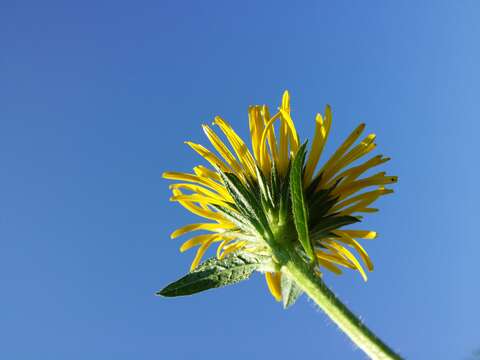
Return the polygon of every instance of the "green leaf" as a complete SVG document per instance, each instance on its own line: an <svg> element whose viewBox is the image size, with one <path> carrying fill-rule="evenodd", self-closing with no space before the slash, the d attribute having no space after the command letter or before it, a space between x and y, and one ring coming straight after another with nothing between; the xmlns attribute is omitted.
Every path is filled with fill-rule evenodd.
<svg viewBox="0 0 480 360"><path fill-rule="evenodd" d="M281 285L282 297L284 309L286 309L293 305L296 301L302 294L303 292L294 281L289 278L286 274L282 273L281 281Z"/></svg>
<svg viewBox="0 0 480 360"><path fill-rule="evenodd" d="M172 297L190 295L210 289L237 283L244 280L248 279L253 272L262 265L264 258L251 254L242 252L230 254L220 261L216 258L211 258L202 263L197 269L165 287L155 294L167 297Z"/></svg>
<svg viewBox="0 0 480 360"><path fill-rule="evenodd" d="M303 191L303 165L305 160L306 150L306 142L299 149L293 161L293 164L290 173L290 193L291 197L293 218L299 241L308 257L313 261L315 259L312 245L309 238L308 219L308 211L305 202Z"/></svg>

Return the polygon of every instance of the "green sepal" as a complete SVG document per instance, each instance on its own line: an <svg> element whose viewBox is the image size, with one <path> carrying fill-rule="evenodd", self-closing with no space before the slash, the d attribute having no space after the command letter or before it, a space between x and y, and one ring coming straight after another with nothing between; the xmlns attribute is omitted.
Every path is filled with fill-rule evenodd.
<svg viewBox="0 0 480 360"><path fill-rule="evenodd" d="M260 168L256 164L255 167L257 178L258 187L260 192L260 195L262 200L262 204L265 202L269 201L271 204L272 202L271 196L266 179L263 174L263 173Z"/></svg>
<svg viewBox="0 0 480 360"><path fill-rule="evenodd" d="M257 193L260 193L260 202L262 207L265 214L272 214L272 210L275 208L275 204L272 192L270 187L269 182L261 170L258 165L255 165L257 180L255 183L255 187L252 187L253 192L254 190L255 192L257 187L258 189Z"/></svg>
<svg viewBox="0 0 480 360"><path fill-rule="evenodd" d="M252 194L249 188L246 187L237 176L232 173L225 173L219 170L218 171L221 177L227 190L234 200L237 208L249 221L257 231L259 234L263 235L263 239L270 240L273 238L270 227L261 203L258 198L258 194Z"/></svg>
<svg viewBox="0 0 480 360"><path fill-rule="evenodd" d="M319 239L323 235L332 230L338 229L343 226L349 225L361 221L357 217L346 215L333 214L323 218L314 224L311 230L310 234L311 238Z"/></svg>
<svg viewBox="0 0 480 360"><path fill-rule="evenodd" d="M262 266L264 259L262 257L247 253L240 252L231 254L220 260L214 257L207 260L201 264L193 271L176 281L168 285L164 288L155 294L166 297L186 296L207 290L237 283L244 280L248 279L253 272Z"/></svg>
<svg viewBox="0 0 480 360"><path fill-rule="evenodd" d="M312 245L309 238L308 217L308 209L304 198L303 187L303 169L306 153L306 143L304 143L298 150L295 156L290 172L290 194L292 206L293 219L299 240L306 254L312 262L316 260L315 259Z"/></svg>
<svg viewBox="0 0 480 360"><path fill-rule="evenodd" d="M272 162L272 166L270 176L270 185L272 193L273 201L274 205L277 204L278 198L279 198L280 188L280 181L277 169L275 163L276 162Z"/></svg>
<svg viewBox="0 0 480 360"><path fill-rule="evenodd" d="M249 219L240 213L235 210L230 209L219 205L211 204L211 206L224 216L228 220L234 224L240 229L248 233L255 233L256 229Z"/></svg>
<svg viewBox="0 0 480 360"><path fill-rule="evenodd" d="M293 305L296 301L303 293L300 287L284 273L282 273L281 280L281 288L283 304L284 309L286 309Z"/></svg>

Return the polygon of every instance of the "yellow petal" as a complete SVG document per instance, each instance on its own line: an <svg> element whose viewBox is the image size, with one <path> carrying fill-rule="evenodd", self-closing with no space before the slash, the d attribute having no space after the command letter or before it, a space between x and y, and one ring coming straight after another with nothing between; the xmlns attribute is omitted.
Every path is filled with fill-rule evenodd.
<svg viewBox="0 0 480 360"><path fill-rule="evenodd" d="M227 208L232 209L230 205L223 201L216 198L209 197L197 194L187 195L183 194L181 195L175 195L170 198L170 201L177 201L184 202L182 201L190 202L194 202L209 205L218 205Z"/></svg>
<svg viewBox="0 0 480 360"><path fill-rule="evenodd" d="M218 239L220 235L216 234L203 234L191 238L183 243L180 248L180 252L184 252L188 250L197 245L205 243L206 241Z"/></svg>
<svg viewBox="0 0 480 360"><path fill-rule="evenodd" d="M212 211L208 206L204 206L200 207L190 202L184 201L179 201L180 204L186 209L196 215L212 220L227 222L227 220L219 213ZM176 189L173 189L173 193L175 196L182 195L181 191Z"/></svg>
<svg viewBox="0 0 480 360"><path fill-rule="evenodd" d="M281 288L280 282L281 280L281 273L277 272L273 273L269 272L265 272L265 276L268 288L273 297L278 301L282 301Z"/></svg>
<svg viewBox="0 0 480 360"><path fill-rule="evenodd" d="M327 106L326 112L325 123L321 115L322 114L317 114L316 120L316 124L315 133L312 143L311 149L308 158L304 178L304 182L307 186L311 181L313 174L325 145L327 140L331 125L331 111L329 106Z"/></svg>
<svg viewBox="0 0 480 360"><path fill-rule="evenodd" d="M202 125L204 132L212 144L219 153L225 160L230 167L237 173L242 174L241 166L237 161L228 148L213 130L207 125Z"/></svg>
<svg viewBox="0 0 480 360"><path fill-rule="evenodd" d="M322 260L349 268L354 269L356 268L350 263L350 262L346 260L341 256L340 256L336 253L327 253L321 250L317 250L316 249L315 254L318 260L322 259Z"/></svg>
<svg viewBox="0 0 480 360"><path fill-rule="evenodd" d="M274 129L272 129L268 134L268 143L271 155L271 162L273 162L277 163L278 161L278 154L277 143ZM269 111L268 107L264 105L262 109L263 118L264 122L264 127L266 127L267 123L271 120ZM279 113L277 113L273 118L279 117Z"/></svg>
<svg viewBox="0 0 480 360"><path fill-rule="evenodd" d="M219 174L216 172L202 165L200 165L193 168L196 175L200 177L204 177L208 178L217 182L221 182L221 178Z"/></svg>
<svg viewBox="0 0 480 360"><path fill-rule="evenodd" d="M350 195L357 192L362 189L373 186L380 185L384 185L394 183L398 181L398 177L394 176L386 176L384 171L376 174L366 178L354 181L350 183L346 184L341 184L336 188L334 189L333 194L341 196L340 197L339 201L344 199Z"/></svg>
<svg viewBox="0 0 480 360"><path fill-rule="evenodd" d="M363 131L366 125L362 123L353 131L323 166L318 173L321 174L326 171L328 172L333 165L344 155L355 141L356 141ZM321 184L324 185L325 181L324 182L323 178Z"/></svg>
<svg viewBox="0 0 480 360"><path fill-rule="evenodd" d="M282 110L287 111L285 112L290 113L290 96L288 90L285 90L282 97L282 102L281 106Z"/></svg>
<svg viewBox="0 0 480 360"><path fill-rule="evenodd" d="M229 195L226 189L220 184L208 178L201 176L186 173L176 172L164 172L162 175L165 179L191 182L199 184L214 190L223 196L228 199Z"/></svg>
<svg viewBox="0 0 480 360"><path fill-rule="evenodd" d="M279 114L276 115L270 119L268 121L263 129L262 134L260 140L260 153L263 154L262 158L268 157L267 152L266 146L267 142L267 139L271 140L273 133L273 138L274 136L274 129L273 125L275 121L279 119ZM276 149L276 147L270 145L270 149ZM261 163L262 168L263 166L264 168L266 164Z"/></svg>
<svg viewBox="0 0 480 360"><path fill-rule="evenodd" d="M223 259L222 250L228 242L232 241L232 239L224 239L219 245L217 248L216 255L218 259Z"/></svg>
<svg viewBox="0 0 480 360"><path fill-rule="evenodd" d="M223 250L223 251L220 255L220 259L224 258L227 255L241 249L242 248L247 244L247 241L237 241L237 242L230 244L229 245L224 247Z"/></svg>
<svg viewBox="0 0 480 360"><path fill-rule="evenodd" d="M228 122L217 116L214 121L214 124L218 125L229 141L233 148L240 162L249 176L256 179L255 163L254 159L243 140L237 135Z"/></svg>
<svg viewBox="0 0 480 360"><path fill-rule="evenodd" d="M317 259L319 264L320 265L326 268L332 272L338 275L342 274L342 273L341 269L340 269L332 263L326 260L319 258Z"/></svg>
<svg viewBox="0 0 480 360"><path fill-rule="evenodd" d="M351 197L336 204L329 212L332 213L340 211L344 214L348 215L360 209L364 208L369 205L375 201L381 196L393 193L393 190L389 189L385 189L384 187L380 187L379 189L367 192L362 193L358 195Z"/></svg>
<svg viewBox="0 0 480 360"><path fill-rule="evenodd" d="M264 131L265 124L270 119L266 120L265 117L269 117L268 108L259 106L255 106L250 108L249 117L251 136L252 142L252 146L254 153L255 158L263 174L267 175L270 173L271 165L271 160L265 146L262 146L262 136ZM263 143L265 143L264 139Z"/></svg>
<svg viewBox="0 0 480 360"><path fill-rule="evenodd" d="M192 262L190 269L190 271L192 271L197 267L201 260L204 254L213 241L215 239L210 239L201 245L197 251L196 255L193 261Z"/></svg>
<svg viewBox="0 0 480 360"><path fill-rule="evenodd" d="M346 259L350 261L356 268L359 272L364 280L365 281L367 281L367 277L365 272L360 264L353 254L348 250L344 247L334 242L330 241L329 242L324 244L324 245L332 250L335 250L340 254Z"/></svg>
<svg viewBox="0 0 480 360"><path fill-rule="evenodd" d="M278 171L280 175L284 175L287 169L289 161L288 144L288 127L286 123L282 117L280 124L280 139L278 159Z"/></svg>
<svg viewBox="0 0 480 360"><path fill-rule="evenodd" d="M340 237L335 240L343 242L353 247L358 252L366 266L369 271L373 271L373 264L368 254L360 244L354 239L346 233L345 232L340 230L333 231L333 232Z"/></svg>
<svg viewBox="0 0 480 360"><path fill-rule="evenodd" d="M263 122L261 112L261 106L251 106L249 109L249 124L251 139L254 158L255 158L260 165L261 162L260 145L260 141L263 130Z"/></svg>
<svg viewBox="0 0 480 360"><path fill-rule="evenodd" d="M178 237L186 233L198 230L217 231L223 231L226 229L230 229L236 227L232 224L227 222L218 222L216 223L201 223L189 224L182 227L174 231L170 236L173 239Z"/></svg>
<svg viewBox="0 0 480 360"><path fill-rule="evenodd" d="M376 146L372 143L375 139L375 134L370 134L359 144L353 148L347 153L343 156L334 164L332 164L330 168L323 173L322 183L326 183L337 173L342 169L360 157L365 155L372 150Z"/></svg>
<svg viewBox="0 0 480 360"><path fill-rule="evenodd" d="M342 230L343 232L353 238L366 239L375 239L377 236L377 232L373 231L365 230L353 230L347 229L349 230Z"/></svg>
<svg viewBox="0 0 480 360"><path fill-rule="evenodd" d="M344 171L337 175L329 181L327 187L329 187L339 180L339 179L343 179L341 184L343 185L347 184L357 179L361 174L370 169L374 167L384 163L390 160L390 158L383 158L381 154L370 159L364 163L360 165L350 168Z"/></svg>
<svg viewBox="0 0 480 360"><path fill-rule="evenodd" d="M213 166L220 169L221 171L226 172L231 172L231 170L229 166L228 166L220 159L214 154L210 151L201 145L188 141L184 142L188 145L195 151L199 154Z"/></svg>
<svg viewBox="0 0 480 360"><path fill-rule="evenodd" d="M201 186L193 184L185 183L177 183L169 186L170 189L183 189L187 190L209 197L215 198L219 200L225 201L224 197L223 197L217 193L209 190Z"/></svg>
<svg viewBox="0 0 480 360"><path fill-rule="evenodd" d="M299 138L292 119L290 115L286 110L280 109L280 112L282 120L286 122L288 131L288 134L290 142L290 149L295 155L299 147Z"/></svg>
<svg viewBox="0 0 480 360"><path fill-rule="evenodd" d="M289 163L288 142L289 130L288 125L286 119L282 116L280 127L280 139L278 159L278 171L280 175L285 174ZM289 115L291 111L290 104L290 98L289 91L285 90L282 97L282 101L279 113L283 112Z"/></svg>

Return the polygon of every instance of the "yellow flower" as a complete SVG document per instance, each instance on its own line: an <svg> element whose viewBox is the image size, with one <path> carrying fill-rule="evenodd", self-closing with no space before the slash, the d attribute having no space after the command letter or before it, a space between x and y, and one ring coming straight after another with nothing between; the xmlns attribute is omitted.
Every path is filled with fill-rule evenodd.
<svg viewBox="0 0 480 360"><path fill-rule="evenodd" d="M271 244L294 245L306 259L308 255L300 245L292 218L288 192L289 174L293 160L302 146L291 116L289 92L285 91L277 112L272 117L267 106L251 106L248 111L251 140L251 150L224 119L216 117L213 123L220 131L226 142L209 125L203 125L203 129L215 152L193 142L185 142L210 164L211 168L200 165L193 169L193 173L165 172L162 177L179 182L170 186L173 194L171 201L179 202L183 207L206 220L181 227L172 233L172 239L194 231L208 232L192 237L180 246L181 252L199 246L190 269L195 269L210 246L217 242L216 256L220 259L233 252L243 251L270 256L274 265L276 261ZM308 235L314 255L312 262L318 275L323 268L340 275L342 267L357 270L366 281L365 266L368 271L373 271L373 263L357 239L375 239L376 231L344 228L363 219L361 214L378 211L370 205L381 196L394 192L384 186L397 182L397 177L386 175L383 171L363 178L365 172L390 160L378 154L364 162L352 165L375 148L375 134L370 134L357 143L365 127L364 123L359 125L346 139L327 161L316 171L319 161L330 131L332 120L331 108L327 105L324 115L316 114L315 133L303 169L303 193L308 211ZM273 266L272 270L265 273L268 289L277 300L281 300L281 273ZM240 198L230 189L235 185L239 190ZM356 252L361 261L357 259L352 250Z"/></svg>

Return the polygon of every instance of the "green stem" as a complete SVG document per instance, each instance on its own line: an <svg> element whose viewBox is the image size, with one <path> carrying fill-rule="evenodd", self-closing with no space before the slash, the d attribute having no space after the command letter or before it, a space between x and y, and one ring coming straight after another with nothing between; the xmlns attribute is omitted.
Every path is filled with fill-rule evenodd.
<svg viewBox="0 0 480 360"><path fill-rule="evenodd" d="M325 284L321 279L314 275L312 271L307 267L305 263L294 251L290 251L289 258L284 264L282 271L295 281L300 288L312 298L315 302L339 327L344 332L349 336L352 341L368 355L371 359L402 359L392 350L364 325L361 320L352 313L335 295Z"/></svg>

